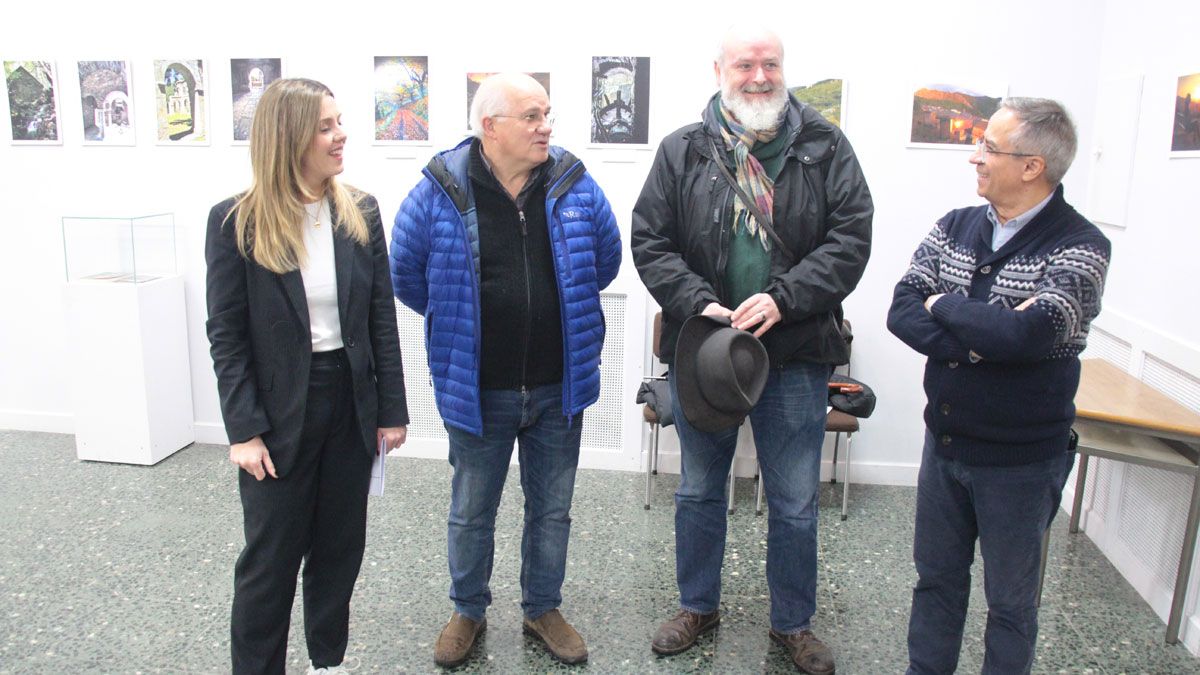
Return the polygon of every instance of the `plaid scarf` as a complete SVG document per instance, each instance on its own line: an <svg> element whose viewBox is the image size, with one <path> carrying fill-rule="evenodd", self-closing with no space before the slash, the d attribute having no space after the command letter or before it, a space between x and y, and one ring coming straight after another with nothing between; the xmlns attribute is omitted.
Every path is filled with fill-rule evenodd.
<svg viewBox="0 0 1200 675"><path fill-rule="evenodd" d="M736 167L735 177L739 186L753 199L760 212L769 216L773 213L773 196L774 182L764 169L758 159L751 154L751 149L760 138L756 132L740 125L722 100L719 108L726 124L718 125L725 143L726 150L733 153ZM759 226L758 221L735 193L733 206L734 222L734 232L738 231L739 225L759 240L765 250L770 250L772 246L765 228Z"/></svg>

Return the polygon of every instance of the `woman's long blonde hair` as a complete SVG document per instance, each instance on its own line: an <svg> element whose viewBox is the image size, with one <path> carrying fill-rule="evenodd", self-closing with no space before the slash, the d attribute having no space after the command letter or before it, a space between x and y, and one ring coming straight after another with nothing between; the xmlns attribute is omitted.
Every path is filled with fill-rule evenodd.
<svg viewBox="0 0 1200 675"><path fill-rule="evenodd" d="M233 210L236 241L240 253L267 269L280 274L298 269L307 261L303 237L304 204L327 197L331 199L336 218L333 226L361 244L367 244L369 234L361 205L366 194L342 184L332 177L327 180L322 194L310 194L301 181L302 159L318 130L323 97L333 95L325 85L310 79L290 78L273 81L264 91L257 105L250 133L250 151L253 179L251 187L238 197Z"/></svg>

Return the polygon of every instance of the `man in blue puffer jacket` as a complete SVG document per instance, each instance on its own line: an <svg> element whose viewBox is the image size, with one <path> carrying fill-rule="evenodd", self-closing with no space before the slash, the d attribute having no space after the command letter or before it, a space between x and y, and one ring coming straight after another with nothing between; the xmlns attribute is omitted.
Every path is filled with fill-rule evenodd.
<svg viewBox="0 0 1200 675"><path fill-rule="evenodd" d="M439 410L449 435L449 459L454 471L448 533L453 614L435 644L435 663L448 668L464 663L486 623L496 515L515 441L519 444L521 482L526 496L521 579L524 632L542 641L555 659L571 664L587 660L586 643L559 613L583 410L599 398L599 366L605 326L598 293L615 278L621 261L621 242L608 199L575 156L548 143L553 122L546 90L528 75L503 73L483 81L470 108L474 137L434 157L397 214L391 245L391 267L396 297L425 317L426 347Z"/></svg>

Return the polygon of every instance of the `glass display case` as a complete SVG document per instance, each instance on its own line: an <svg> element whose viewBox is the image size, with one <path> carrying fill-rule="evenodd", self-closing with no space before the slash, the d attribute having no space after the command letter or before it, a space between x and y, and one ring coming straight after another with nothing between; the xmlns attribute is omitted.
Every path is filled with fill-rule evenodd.
<svg viewBox="0 0 1200 675"><path fill-rule="evenodd" d="M62 217L65 281L64 285L67 358L71 365L77 456L82 460L152 465L194 441L194 420L192 408L184 281L177 268L174 214L166 213L135 217Z"/></svg>
<svg viewBox="0 0 1200 675"><path fill-rule="evenodd" d="M177 271L174 213L129 217L91 217L63 216L62 221L65 273L68 283L85 282L141 283L175 275Z"/></svg>

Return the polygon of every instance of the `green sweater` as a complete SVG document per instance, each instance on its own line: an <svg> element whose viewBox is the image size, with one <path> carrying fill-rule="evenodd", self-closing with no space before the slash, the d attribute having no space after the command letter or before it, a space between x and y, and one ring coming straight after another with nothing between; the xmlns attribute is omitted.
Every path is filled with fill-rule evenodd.
<svg viewBox="0 0 1200 675"><path fill-rule="evenodd" d="M769 282L771 262L771 254L759 237L748 230L745 220L747 213L742 213L733 225L729 243L727 263L725 271L725 293L728 309L734 309L751 296L764 290ZM751 153L761 164L769 177L775 182L783 168L788 136L786 129L781 129L779 134L772 140L766 143L758 142L751 149ZM721 123L726 124L718 103L715 107Z"/></svg>

